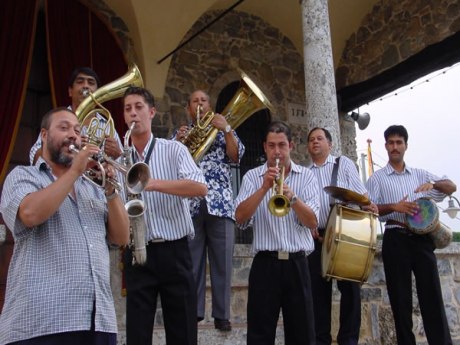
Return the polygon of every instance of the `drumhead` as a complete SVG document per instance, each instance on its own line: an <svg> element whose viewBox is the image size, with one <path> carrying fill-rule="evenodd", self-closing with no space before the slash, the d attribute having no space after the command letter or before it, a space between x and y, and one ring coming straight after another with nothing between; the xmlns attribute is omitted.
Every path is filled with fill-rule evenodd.
<svg viewBox="0 0 460 345"><path fill-rule="evenodd" d="M437 229L439 225L439 214L438 209L434 201L430 199L426 198L420 198L415 201L419 207L419 211L413 215L406 215L406 219L408 226L409 230L417 234L423 235L431 232Z"/></svg>

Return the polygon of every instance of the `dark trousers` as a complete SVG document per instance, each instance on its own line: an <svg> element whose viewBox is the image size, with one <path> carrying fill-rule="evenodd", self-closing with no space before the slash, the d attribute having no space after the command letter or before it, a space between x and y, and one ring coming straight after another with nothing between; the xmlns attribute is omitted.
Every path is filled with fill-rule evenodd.
<svg viewBox="0 0 460 345"><path fill-rule="evenodd" d="M125 250L125 265L127 294L126 323L127 345L151 345L153 328L158 295L160 295L167 344L197 345L197 321L196 290L192 270L192 263L187 238L178 240L159 243L152 243L147 246L147 261L144 266L132 265L132 255L130 250Z"/></svg>
<svg viewBox="0 0 460 345"><path fill-rule="evenodd" d="M434 244L429 236L403 233L402 230L388 229L384 232L382 250L382 256L388 293L395 323L398 345L416 345L415 337L412 331L413 324L412 317L412 271L414 274L418 299L427 340L430 345L447 345L452 343L444 307L436 258L434 254Z"/></svg>
<svg viewBox="0 0 460 345"><path fill-rule="evenodd" d="M234 235L235 233L233 220L228 218L214 216L209 214L207 208L206 201L203 199L200 205L199 214L193 218L195 233L195 237L189 241L189 245L192 258L194 275L197 286L198 309L197 318L204 318L205 314L206 272L206 258L208 257L209 262L212 297L212 317L220 319L230 319L231 289L231 284L233 261Z"/></svg>
<svg viewBox="0 0 460 345"><path fill-rule="evenodd" d="M99 332L91 331L77 331L73 332L67 332L43 336L21 341L10 343L9 345L80 345L116 345L116 334L112 333Z"/></svg>
<svg viewBox="0 0 460 345"><path fill-rule="evenodd" d="M322 277L321 270L321 257L322 243L315 239L315 250L308 257L310 273L312 284L312 290L314 305L316 340L317 345L328 345L332 344L331 327L332 289L332 280L329 281ZM342 280L337 280L337 286L341 294L340 305L340 325L337 337L337 343L340 345L354 345L358 344L361 321L361 306L360 283Z"/></svg>
<svg viewBox="0 0 460 345"><path fill-rule="evenodd" d="M284 323L285 345L311 345L315 344L313 313L313 305L311 293L311 286L308 268L308 262L305 256L287 260L282 260L257 254L254 259L250 270L247 312L248 327L247 338L247 345L269 345L275 343L276 330L281 308Z"/></svg>

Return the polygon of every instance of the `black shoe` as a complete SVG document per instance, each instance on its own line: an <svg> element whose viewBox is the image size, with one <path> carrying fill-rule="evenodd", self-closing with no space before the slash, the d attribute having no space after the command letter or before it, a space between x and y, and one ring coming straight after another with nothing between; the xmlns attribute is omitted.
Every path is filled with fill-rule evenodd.
<svg viewBox="0 0 460 345"><path fill-rule="evenodd" d="M229 320L221 319L217 319L217 317L214 321L215 328L221 331L231 331L232 327L231 328L231 323Z"/></svg>
<svg viewBox="0 0 460 345"><path fill-rule="evenodd" d="M197 322L200 322L204 320L204 317L197 317Z"/></svg>

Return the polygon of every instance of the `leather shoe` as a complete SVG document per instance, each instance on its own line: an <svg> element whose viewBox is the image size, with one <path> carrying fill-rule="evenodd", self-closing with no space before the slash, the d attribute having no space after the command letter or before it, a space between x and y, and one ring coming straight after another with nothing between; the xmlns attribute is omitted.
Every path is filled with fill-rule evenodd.
<svg viewBox="0 0 460 345"><path fill-rule="evenodd" d="M221 331L231 331L232 327L231 326L231 322L228 320L223 319L219 319L215 318L214 321L215 328Z"/></svg>

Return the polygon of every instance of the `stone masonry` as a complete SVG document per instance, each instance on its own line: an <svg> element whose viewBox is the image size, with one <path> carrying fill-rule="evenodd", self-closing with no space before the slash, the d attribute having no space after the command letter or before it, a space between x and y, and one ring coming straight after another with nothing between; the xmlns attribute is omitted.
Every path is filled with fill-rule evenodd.
<svg viewBox="0 0 460 345"><path fill-rule="evenodd" d="M207 290L207 308L205 320L199 324L198 336L200 345L237 345L246 343L246 309L248 277L253 255L250 250L250 245L236 245L233 259L234 268L232 284L232 316L233 330L227 334L215 330L213 326L210 308L210 284L208 275ZM395 333L392 314L387 295L379 242L371 273L367 282L363 284L361 293L362 299L362 314L360 338L359 345L396 345ZM438 262L438 269L442 284L444 303L452 337L455 345L460 343L460 243L453 243L447 248L436 251ZM119 334L118 345L125 344L125 302L120 292L121 283L119 266L114 263L112 271L112 284L118 318ZM414 285L413 290L413 310L414 331L418 345L427 345L419 306ZM332 333L334 338L338 329L339 308L340 294L333 283ZM154 332L154 345L165 344L164 329L162 325L161 309L159 305L156 320L156 324ZM278 327L276 345L284 344L281 315ZM117 263L119 259L119 250L112 250L112 259Z"/></svg>

